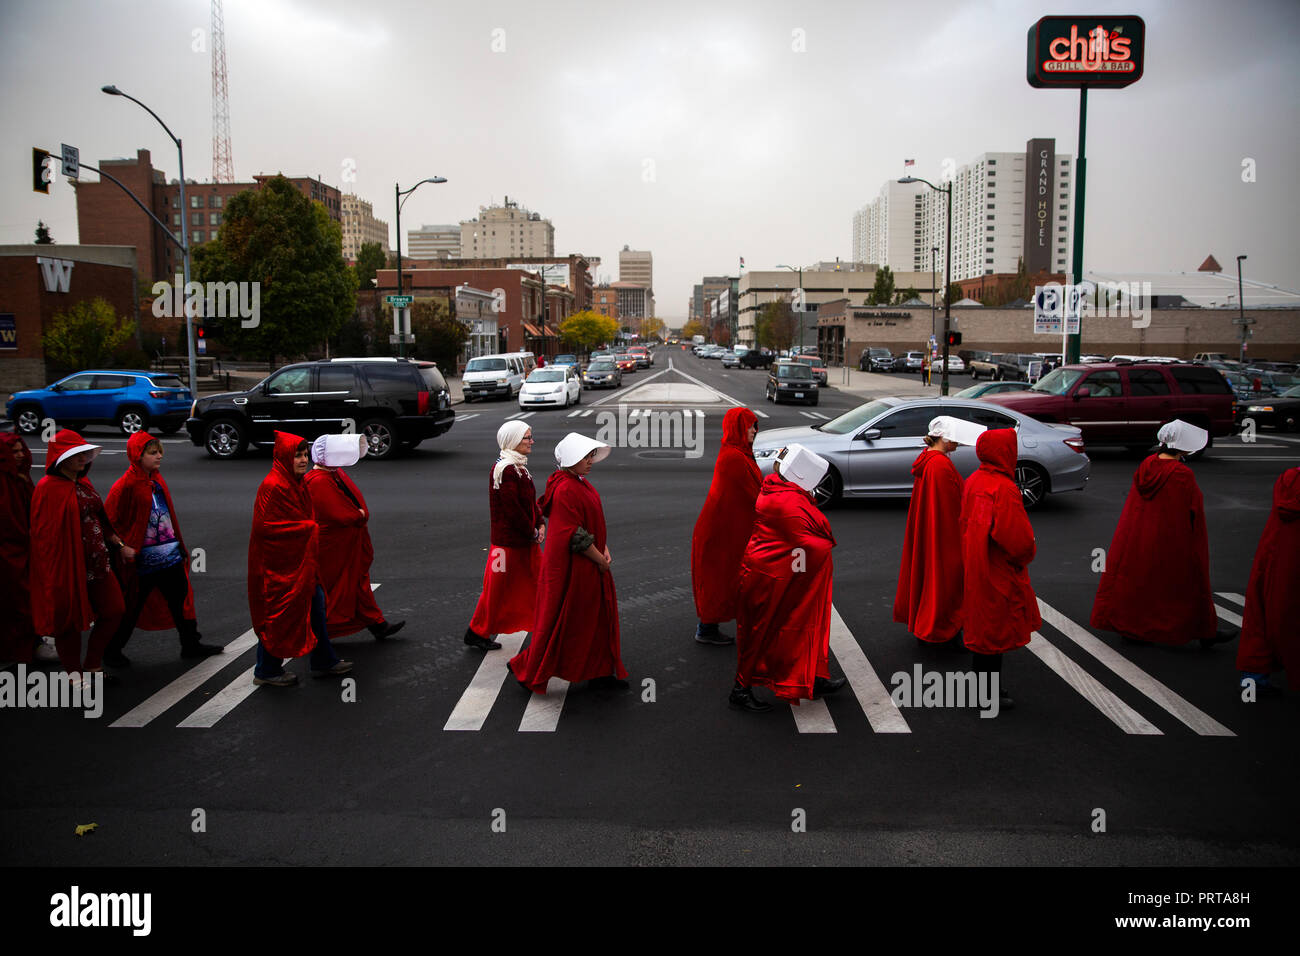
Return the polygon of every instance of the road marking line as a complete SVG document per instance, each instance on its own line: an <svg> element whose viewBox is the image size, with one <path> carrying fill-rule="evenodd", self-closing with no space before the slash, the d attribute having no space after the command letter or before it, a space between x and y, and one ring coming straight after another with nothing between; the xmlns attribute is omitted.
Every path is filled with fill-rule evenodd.
<svg viewBox="0 0 1300 956"><path fill-rule="evenodd" d="M456 420L462 421L471 419L479 416L482 413L471 413L467 414L463 414L456 416Z"/></svg>
<svg viewBox="0 0 1300 956"><path fill-rule="evenodd" d="M830 714L825 701L820 699L799 701L798 706L791 706L790 710L794 717L799 733L837 733L837 729Z"/></svg>
<svg viewBox="0 0 1300 956"><path fill-rule="evenodd" d="M1127 734L1162 735L1162 731L1139 714L1056 648L1051 642L1036 631L1032 633L1028 649L1090 703Z"/></svg>
<svg viewBox="0 0 1300 956"><path fill-rule="evenodd" d="M1244 607L1246 602L1244 596L1238 593L1228 592L1216 592L1218 596L1241 606Z"/></svg>
<svg viewBox="0 0 1300 956"><path fill-rule="evenodd" d="M830 420L830 416L820 413L810 413L815 417L824 420Z"/></svg>
<svg viewBox="0 0 1300 956"><path fill-rule="evenodd" d="M1198 734L1208 736L1236 736L1233 732L1203 712L1158 680L1140 668L1085 628L1075 623L1060 612L1039 599L1038 603L1043 619L1082 649L1086 651L1117 675Z"/></svg>
<svg viewBox="0 0 1300 956"><path fill-rule="evenodd" d="M505 420L511 420L520 417L522 417L523 413L522 411L511 414L505 417Z"/></svg>
<svg viewBox="0 0 1300 956"><path fill-rule="evenodd" d="M571 418L577 417L583 415L584 411L585 410L579 409L569 413L566 417Z"/></svg>
<svg viewBox="0 0 1300 956"><path fill-rule="evenodd" d="M799 413L805 417L812 419L816 419L819 417L811 412L803 411Z"/></svg>
<svg viewBox="0 0 1300 956"><path fill-rule="evenodd" d="M502 644L501 651L487 651L478 669L444 726L444 731L476 731L480 730L497 698L505 679L509 673L508 661L518 653L527 632L519 632L497 635L495 639Z"/></svg>
<svg viewBox="0 0 1300 956"><path fill-rule="evenodd" d="M875 733L910 733L911 729L871 665L864 652L847 627L836 609L832 606L830 632L830 647Z"/></svg>
<svg viewBox="0 0 1300 956"><path fill-rule="evenodd" d="M580 414L582 418L588 417L594 414L594 410L589 409L584 411Z"/></svg>
<svg viewBox="0 0 1300 956"><path fill-rule="evenodd" d="M643 379L640 379L631 385L621 387L617 390L609 395L601 398L592 403L596 407L619 398L623 395L653 379L665 374L673 370L671 364L669 368L660 371L652 374Z"/></svg>
<svg viewBox="0 0 1300 956"><path fill-rule="evenodd" d="M1223 608L1216 604L1215 609L1217 616L1223 620L1240 628L1243 623L1243 618L1238 614Z"/></svg>
<svg viewBox="0 0 1300 956"><path fill-rule="evenodd" d="M241 673L238 677L177 725L177 727L191 728L195 727L210 728L260 687L253 683L256 664Z"/></svg>
<svg viewBox="0 0 1300 956"><path fill-rule="evenodd" d="M256 632L250 629L225 646L224 652L204 659L110 725L110 727L142 727L169 709L218 672L236 661L245 650L257 646Z"/></svg>
<svg viewBox="0 0 1300 956"><path fill-rule="evenodd" d="M531 694L524 715L518 728L519 732L553 732L556 728L570 684L565 680L553 677L549 682L545 694Z"/></svg>

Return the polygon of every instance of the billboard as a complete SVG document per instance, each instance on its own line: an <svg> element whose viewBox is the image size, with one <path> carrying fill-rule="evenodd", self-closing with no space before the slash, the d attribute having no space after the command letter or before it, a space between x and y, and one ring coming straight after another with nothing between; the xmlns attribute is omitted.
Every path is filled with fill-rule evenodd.
<svg viewBox="0 0 1300 956"><path fill-rule="evenodd" d="M1042 88L1115 88L1127 86L1141 78L1144 66L1145 24L1141 17L1109 15L1045 16L1028 29L1027 79L1031 86Z"/></svg>
<svg viewBox="0 0 1300 956"><path fill-rule="evenodd" d="M1026 273L1031 276L1041 272L1051 272L1055 230L1053 225L1056 220L1052 210L1058 205L1054 200L1056 163L1054 138L1028 140L1026 151L1025 174L1024 234L1022 254Z"/></svg>

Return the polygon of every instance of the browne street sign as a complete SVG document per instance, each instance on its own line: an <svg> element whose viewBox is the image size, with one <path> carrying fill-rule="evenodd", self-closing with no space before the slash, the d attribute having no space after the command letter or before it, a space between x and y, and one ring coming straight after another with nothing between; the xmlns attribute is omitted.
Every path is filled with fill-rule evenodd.
<svg viewBox="0 0 1300 956"><path fill-rule="evenodd" d="M407 308L411 306L413 302L413 295L401 295L391 294L385 296L385 303L395 308Z"/></svg>
<svg viewBox="0 0 1300 956"><path fill-rule="evenodd" d="M1134 83L1143 76L1145 25L1141 17L1110 15L1045 16L1028 29L1027 79L1031 86L1042 88L1118 88Z"/></svg>

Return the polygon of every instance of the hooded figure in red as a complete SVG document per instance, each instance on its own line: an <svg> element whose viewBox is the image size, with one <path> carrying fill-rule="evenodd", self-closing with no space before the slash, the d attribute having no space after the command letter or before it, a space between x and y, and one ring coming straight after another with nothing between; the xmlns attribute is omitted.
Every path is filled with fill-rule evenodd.
<svg viewBox="0 0 1300 956"><path fill-rule="evenodd" d="M537 605L529 644L508 663L518 682L535 693L544 694L552 675L571 682L589 680L598 686L616 685L626 689L627 672L622 665L617 601L606 540L606 526L600 496L584 477L602 450L608 455L607 446L571 432L555 449L560 468L550 476L539 504L548 526L537 592Z"/></svg>
<svg viewBox="0 0 1300 956"><path fill-rule="evenodd" d="M1202 497L1191 469L1175 457L1154 454L1144 460L1137 470L1106 557L1105 567L1091 613L1091 626L1117 632L1134 640L1179 646L1195 640L1214 641L1217 626L1209 575L1208 537Z"/></svg>
<svg viewBox="0 0 1300 956"><path fill-rule="evenodd" d="M131 634L126 625L152 631L177 629L183 643L188 646L197 645L197 630L193 591L188 578L188 552L185 547L178 519L167 484L158 470L147 471L141 460L147 445L158 440L142 430L131 435L127 443L128 469L112 486L105 503L111 521L127 545L139 552L144 549L154 509L155 492L160 493L165 502L171 531L183 558L176 573L184 577L183 615L175 620L161 588L151 588L135 621L129 618L140 583L137 562L124 562L119 571L119 579L127 602L128 614L110 650L119 651Z"/></svg>
<svg viewBox="0 0 1300 956"><path fill-rule="evenodd" d="M917 456L911 469L914 480L893 614L895 622L906 623L910 632L923 642L942 643L951 640L960 631L963 588L962 555L958 537L963 487L962 478L946 452L939 446L944 440L939 438Z"/></svg>
<svg viewBox="0 0 1300 956"><path fill-rule="evenodd" d="M692 585L699 623L695 639L702 643L727 644L734 639L720 635L717 624L737 618L736 604L741 561L753 529L755 504L763 477L753 457L752 444L758 420L753 411L737 406L727 411L722 422L722 440L707 498L694 528L691 552Z"/></svg>
<svg viewBox="0 0 1300 956"><path fill-rule="evenodd" d="M998 655L1030 643L1032 632L1041 626L1041 617L1026 568L1036 554L1034 532L1023 505L1022 494L1013 477L1017 458L1017 432L1013 429L990 429L979 436L975 448L981 466L966 480L963 490L960 524L964 585L962 613L965 646L977 655Z"/></svg>
<svg viewBox="0 0 1300 956"><path fill-rule="evenodd" d="M34 485L30 475L31 454L24 440L16 434L0 434L0 608L4 609L0 621L0 661L31 662L37 637L32 626L29 569L31 507Z"/></svg>
<svg viewBox="0 0 1300 956"><path fill-rule="evenodd" d="M1246 595L1246 603L1236 665L1244 676L1265 684L1269 671L1279 666L1285 670L1290 688L1300 691L1300 467L1293 467L1284 472L1274 484L1273 507L1256 552Z"/></svg>
<svg viewBox="0 0 1300 956"><path fill-rule="evenodd" d="M302 479L295 474L294 457L303 440L296 435L276 431L271 471L259 486L254 508L248 558L248 599L253 628L268 653L280 658L302 657L317 645L310 621L313 596L319 583L319 533L310 496Z"/></svg>
<svg viewBox="0 0 1300 956"><path fill-rule="evenodd" d="M832 599L832 549L836 544L827 518L818 510L809 491L776 473L764 477L757 499L754 526L741 563L737 633L738 665L731 703L752 710L769 708L752 697L753 686L770 688L777 698L789 700L810 699L837 688L829 680L829 635Z"/></svg>

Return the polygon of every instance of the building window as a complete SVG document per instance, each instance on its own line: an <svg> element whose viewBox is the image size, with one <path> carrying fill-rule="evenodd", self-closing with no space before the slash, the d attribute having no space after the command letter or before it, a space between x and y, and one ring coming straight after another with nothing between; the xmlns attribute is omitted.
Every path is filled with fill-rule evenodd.
<svg viewBox="0 0 1300 956"><path fill-rule="evenodd" d="M1059 221L1063 222L1067 221L1067 217L1063 215L1058 217Z"/></svg>
<svg viewBox="0 0 1300 956"><path fill-rule="evenodd" d="M993 215L989 215L985 218L989 221L993 221L996 217Z"/></svg>
<svg viewBox="0 0 1300 956"><path fill-rule="evenodd" d="M202 225L203 221L203 216L201 212L193 212L191 218L191 225Z"/></svg>
<svg viewBox="0 0 1300 956"><path fill-rule="evenodd" d="M201 231L196 231L192 233L191 243L194 244L202 243L204 240L204 233Z"/></svg>
<svg viewBox="0 0 1300 956"><path fill-rule="evenodd" d="M987 162L989 166L995 165L997 161L995 160L997 159L989 159Z"/></svg>
<svg viewBox="0 0 1300 956"><path fill-rule="evenodd" d="M172 213L172 225L178 228L181 224L181 215L178 213Z"/></svg>
<svg viewBox="0 0 1300 956"><path fill-rule="evenodd" d="M191 208L202 208L203 204L202 196L190 196L190 204Z"/></svg>
<svg viewBox="0 0 1300 956"><path fill-rule="evenodd" d="M214 226L219 225L221 218L221 214L213 212L209 214L209 225Z"/></svg>

